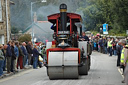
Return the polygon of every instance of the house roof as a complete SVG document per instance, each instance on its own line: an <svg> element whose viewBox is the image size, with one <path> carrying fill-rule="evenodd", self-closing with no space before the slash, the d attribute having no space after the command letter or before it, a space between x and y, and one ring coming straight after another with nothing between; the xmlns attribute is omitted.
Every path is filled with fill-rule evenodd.
<svg viewBox="0 0 128 85"><path fill-rule="evenodd" d="M35 23L33 23L30 25L24 30L23 29L23 33L25 33L29 30L34 27L34 29L39 29L46 33L52 32L50 28L52 24L50 22L46 21L38 21Z"/></svg>
<svg viewBox="0 0 128 85"><path fill-rule="evenodd" d="M52 35L54 32L54 31L50 29L52 25L53 24L47 21L38 21L35 23L33 23L30 25L24 30L23 29L23 33L27 33L31 34L32 32L32 27L34 31L34 37L35 37L42 40L43 39L45 38L49 40L52 40Z"/></svg>

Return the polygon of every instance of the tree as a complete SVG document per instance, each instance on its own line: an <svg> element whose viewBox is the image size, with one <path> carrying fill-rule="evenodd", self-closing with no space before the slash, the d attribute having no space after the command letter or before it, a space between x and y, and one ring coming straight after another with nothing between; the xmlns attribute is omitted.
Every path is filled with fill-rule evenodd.
<svg viewBox="0 0 128 85"><path fill-rule="evenodd" d="M18 40L20 42L26 42L31 41L31 35L29 34L25 34L21 36L20 36Z"/></svg>
<svg viewBox="0 0 128 85"><path fill-rule="evenodd" d="M17 34L19 31L19 29L15 27L12 27L11 30L12 35L13 34Z"/></svg>

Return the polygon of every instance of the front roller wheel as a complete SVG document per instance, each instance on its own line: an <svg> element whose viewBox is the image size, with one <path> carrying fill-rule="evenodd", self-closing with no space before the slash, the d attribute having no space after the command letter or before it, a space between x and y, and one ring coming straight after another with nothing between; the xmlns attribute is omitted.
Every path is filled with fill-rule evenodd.
<svg viewBox="0 0 128 85"><path fill-rule="evenodd" d="M78 79L79 78L78 67L79 66L64 66L66 67L60 66L51 66L53 67L48 67L48 72L49 78L50 80L57 79Z"/></svg>

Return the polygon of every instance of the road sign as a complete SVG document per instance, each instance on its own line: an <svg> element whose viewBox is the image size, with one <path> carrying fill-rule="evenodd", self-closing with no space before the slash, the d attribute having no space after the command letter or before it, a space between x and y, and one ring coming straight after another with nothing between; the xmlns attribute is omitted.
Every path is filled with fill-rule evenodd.
<svg viewBox="0 0 128 85"><path fill-rule="evenodd" d="M103 24L103 34L108 34L108 24Z"/></svg>

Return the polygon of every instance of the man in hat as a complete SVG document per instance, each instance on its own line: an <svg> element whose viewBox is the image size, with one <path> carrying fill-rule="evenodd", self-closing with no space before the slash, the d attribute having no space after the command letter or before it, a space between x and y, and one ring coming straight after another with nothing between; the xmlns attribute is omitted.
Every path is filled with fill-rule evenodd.
<svg viewBox="0 0 128 85"><path fill-rule="evenodd" d="M124 55L124 64L125 68L124 75L124 81L126 84L127 85L128 85L128 45L125 46Z"/></svg>
<svg viewBox="0 0 128 85"><path fill-rule="evenodd" d="M120 62L121 64L121 68L123 68L123 72L124 72L126 64L125 59L126 55L127 57L126 50L127 52L126 48L127 50L126 46L127 48L126 44L126 40L122 39L124 40L121 40L121 44L123 47L122 51L121 52L121 57ZM122 83L125 83L125 80L123 80Z"/></svg>

